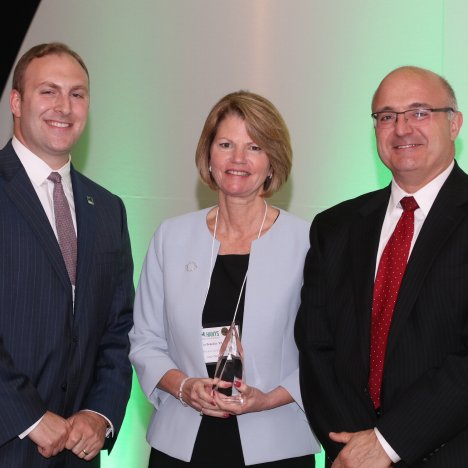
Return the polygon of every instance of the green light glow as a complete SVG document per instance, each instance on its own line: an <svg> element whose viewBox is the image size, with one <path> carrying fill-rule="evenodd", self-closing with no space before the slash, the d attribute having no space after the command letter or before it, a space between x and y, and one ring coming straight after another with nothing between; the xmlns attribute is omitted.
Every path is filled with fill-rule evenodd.
<svg viewBox="0 0 468 468"><path fill-rule="evenodd" d="M372 94L383 76L397 66L409 64L426 67L446 76L456 90L461 111L468 100L468 58L461 52L468 41L468 2L464 0L337 0L330 2L303 0L239 0L235 1L203 0L188 2L177 0L101 0L97 2L64 2L60 0L42 0L23 46L23 50L36 43L52 40L63 40L79 51L87 63L91 76L91 114L85 136L73 152L73 163L88 176L122 197L126 206L134 256L136 285L151 235L163 219L211 204L213 199L199 184L194 163L194 152L203 123L212 105L225 93L244 88L265 95L279 108L290 129L294 152L293 170L288 185L273 198L275 203L309 220L318 212L336 203L388 184L390 175L380 162L376 152L370 112ZM120 435L110 456L102 454L102 468L143 468L147 466L149 449L145 436L151 408L134 377L132 394ZM468 168L462 149L467 126L461 131L457 144L457 157L462 167ZM0 128L0 140L6 141L9 129L4 120ZM9 115L7 100L3 95L1 115ZM317 457L317 468L324 466L322 454Z"/></svg>

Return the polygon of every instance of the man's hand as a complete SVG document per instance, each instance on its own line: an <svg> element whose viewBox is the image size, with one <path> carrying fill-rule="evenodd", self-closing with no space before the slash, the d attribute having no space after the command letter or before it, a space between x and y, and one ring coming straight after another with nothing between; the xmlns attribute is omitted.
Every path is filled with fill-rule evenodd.
<svg viewBox="0 0 468 468"><path fill-rule="evenodd" d="M89 411L81 411L71 416L68 420L71 426L71 430L66 444L66 448L72 451L75 455L88 461L94 458L100 451L104 444L106 435L107 421L99 414Z"/></svg>
<svg viewBox="0 0 468 468"><path fill-rule="evenodd" d="M37 445L39 453L44 457L49 458L56 455L64 449L71 429L71 426L69 422L60 416L52 412L47 411L39 423L27 436Z"/></svg>
<svg viewBox="0 0 468 468"><path fill-rule="evenodd" d="M387 468L392 466L392 462L380 444L373 429L353 433L347 432L342 432L338 433L332 432L329 433L330 439L336 442L345 444L345 447L342 449L333 463L332 468Z"/></svg>

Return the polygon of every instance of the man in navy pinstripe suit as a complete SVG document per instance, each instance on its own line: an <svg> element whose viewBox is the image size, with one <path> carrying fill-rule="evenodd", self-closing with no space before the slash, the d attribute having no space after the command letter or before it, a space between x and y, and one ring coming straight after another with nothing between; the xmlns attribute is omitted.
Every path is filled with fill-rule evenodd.
<svg viewBox="0 0 468 468"><path fill-rule="evenodd" d="M15 133L0 153L0 468L10 468L99 466L99 454L102 447L111 449L121 425L130 393L132 372L128 356L128 333L132 325L133 287L133 265L124 204L120 199L76 171L71 164L70 152L86 126L89 104L89 78L87 69L81 58L64 44L52 43L35 46L23 55L15 69L10 101ZM54 216L53 183L47 178L52 171L60 173L77 237L76 281L72 285L58 242Z"/></svg>
<svg viewBox="0 0 468 468"><path fill-rule="evenodd" d="M468 178L455 161L455 141L463 121L452 87L444 78L426 69L406 66L392 71L381 82L373 98L372 109L379 156L394 177L388 187L344 202L317 215L312 224L310 234L311 244L305 264L301 304L296 323L296 339L300 352L300 376L302 397L309 421L324 447L333 468L346 467L373 468L396 466L451 468L466 468L468 464ZM369 392L371 323L374 281L381 254L402 213L401 198L412 195L418 206L414 213L414 228L408 260L391 318L383 362L383 379L372 400Z"/></svg>

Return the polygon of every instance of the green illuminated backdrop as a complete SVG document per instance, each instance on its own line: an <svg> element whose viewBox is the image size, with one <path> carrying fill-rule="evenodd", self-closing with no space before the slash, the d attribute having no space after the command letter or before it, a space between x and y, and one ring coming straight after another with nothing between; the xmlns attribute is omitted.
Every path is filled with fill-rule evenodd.
<svg viewBox="0 0 468 468"><path fill-rule="evenodd" d="M91 74L92 101L90 118L86 134L73 153L73 163L86 174L122 197L127 207L135 264L136 283L150 237L161 219L212 204L213 196L198 183L194 162L194 151L203 122L211 106L226 93L243 88L265 95L279 108L290 128L294 151L292 178L273 202L309 220L319 211L342 200L389 183L389 173L379 162L375 150L370 112L371 95L382 77L396 66L411 64L429 68L445 76L455 88L462 112L468 104L468 56L464 51L468 38L468 1L458 0L187 0L42 0L20 53L38 42L62 39L83 55ZM122 432L110 457L102 456L104 468L138 468L146 466L149 448L145 440L145 428L151 412L135 377L133 390ZM11 132L7 95L0 102L0 144L5 143ZM467 126L461 132L457 145L458 159L463 168L468 169L463 149Z"/></svg>

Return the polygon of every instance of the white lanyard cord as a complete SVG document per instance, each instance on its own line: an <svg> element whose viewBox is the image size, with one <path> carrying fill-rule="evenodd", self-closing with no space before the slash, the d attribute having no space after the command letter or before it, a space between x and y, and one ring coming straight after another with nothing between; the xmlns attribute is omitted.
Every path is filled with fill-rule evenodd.
<svg viewBox="0 0 468 468"><path fill-rule="evenodd" d="M215 223L212 242L211 251L210 271L208 285L205 297L205 302L206 304L206 299L210 287L212 271L213 267L214 251L214 247L216 236L218 220L219 206L218 206L215 219ZM240 292L234 314L232 321L234 324L240 302L247 277L248 271L248 267L243 280ZM265 209L262 221L257 237L258 240L261 235L263 229L267 214L267 210L268 206L266 200L264 200L265 205Z"/></svg>

